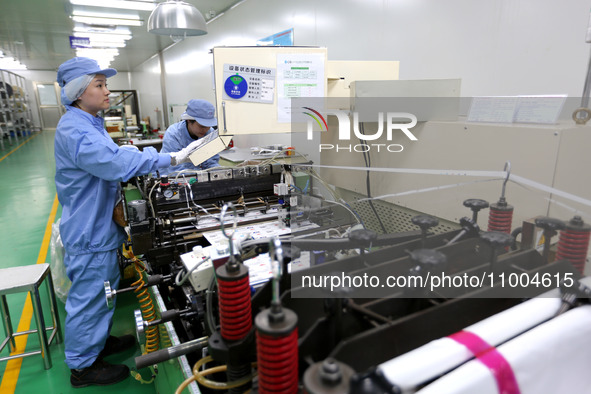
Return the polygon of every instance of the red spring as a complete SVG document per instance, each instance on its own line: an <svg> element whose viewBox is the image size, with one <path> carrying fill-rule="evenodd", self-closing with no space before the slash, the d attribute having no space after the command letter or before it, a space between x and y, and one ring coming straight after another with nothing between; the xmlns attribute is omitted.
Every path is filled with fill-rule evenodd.
<svg viewBox="0 0 591 394"><path fill-rule="evenodd" d="M566 229L561 231L557 249L556 259L561 260L565 259L569 260L576 269L582 274L584 270L586 258L591 232L587 230L579 231L570 229Z"/></svg>
<svg viewBox="0 0 591 394"><path fill-rule="evenodd" d="M511 232L511 227L513 214L513 210L503 210L497 209L491 205L489 213L488 231L495 231L509 233Z"/></svg>
<svg viewBox="0 0 591 394"><path fill-rule="evenodd" d="M259 385L259 393L263 394L268 393L298 393L298 331L296 326L292 332L282 336L270 336L257 331L256 337Z"/></svg>
<svg viewBox="0 0 591 394"><path fill-rule="evenodd" d="M219 291L218 302L220 313L221 334L224 339L232 341L243 339L248 333L252 327L251 306L251 294L248 275L241 279L233 281L228 281L218 277L218 289Z"/></svg>

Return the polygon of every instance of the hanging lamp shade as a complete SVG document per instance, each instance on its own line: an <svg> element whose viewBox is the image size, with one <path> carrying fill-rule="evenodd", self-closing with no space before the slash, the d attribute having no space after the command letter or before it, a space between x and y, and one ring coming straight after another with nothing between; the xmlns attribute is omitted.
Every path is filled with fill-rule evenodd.
<svg viewBox="0 0 591 394"><path fill-rule="evenodd" d="M197 36L207 34L207 28L205 20L203 16L199 10L191 4L183 1L172 0L168 0L158 4L151 14L148 21L148 32L155 34L180 37L189 36Z"/></svg>

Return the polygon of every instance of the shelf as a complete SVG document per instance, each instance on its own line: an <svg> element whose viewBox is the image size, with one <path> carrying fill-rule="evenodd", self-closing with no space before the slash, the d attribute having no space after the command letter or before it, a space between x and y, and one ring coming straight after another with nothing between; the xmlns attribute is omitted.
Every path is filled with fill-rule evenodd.
<svg viewBox="0 0 591 394"><path fill-rule="evenodd" d="M13 144L12 138L15 138L18 144L18 138L31 134L32 130L33 122L29 97L27 93L27 82L25 78L19 75L9 71L0 69L0 123L2 127L0 131L0 141L2 141L0 148L4 149L3 139L8 138L11 145Z"/></svg>
<svg viewBox="0 0 591 394"><path fill-rule="evenodd" d="M139 117L139 107L137 99L137 92L134 90L111 90L109 97L112 103L109 109L104 111L103 115L105 122L105 127L109 133L110 136L115 139L125 137L127 137L127 132L130 127L136 127L140 120Z"/></svg>

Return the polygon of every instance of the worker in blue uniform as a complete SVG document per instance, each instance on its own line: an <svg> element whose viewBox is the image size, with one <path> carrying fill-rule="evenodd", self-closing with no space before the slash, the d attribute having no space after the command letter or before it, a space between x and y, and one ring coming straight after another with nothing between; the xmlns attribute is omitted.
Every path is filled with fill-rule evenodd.
<svg viewBox="0 0 591 394"><path fill-rule="evenodd" d="M217 120L215 116L215 108L211 103L205 100L197 99L193 99L188 102L186 110L181 116L181 121L172 125L166 130L163 141L161 152L175 152L184 148L195 141L200 139L214 131L212 127L217 125ZM219 156L217 154L196 166L189 162L179 165L170 167L164 170L163 173L169 173L179 171L186 169L195 170L202 170L218 166L219 160Z"/></svg>
<svg viewBox="0 0 591 394"><path fill-rule="evenodd" d="M117 286L120 278L117 253L125 238L125 232L114 220L113 212L119 196L120 183L134 176L155 173L158 169L187 162L192 146L178 152L158 153L154 148L147 148L143 151L121 148L113 141L104 128L103 119L98 116L99 111L109 108L109 92L106 79L116 74L116 70L111 68L101 69L96 61L88 58L78 57L64 62L58 69L57 80L61 88L61 100L66 109L56 129L55 146L56 173L55 180L58 198L63 208L60 226L60 232L65 250L64 262L67 274L72 283L66 302L65 341L66 363L71 370L71 384L77 388L94 384L103 385L119 382L129 376L129 368L124 365L111 365L102 358L135 345L134 337L130 335L118 338L110 335L113 312L106 306L103 283L107 280Z"/></svg>

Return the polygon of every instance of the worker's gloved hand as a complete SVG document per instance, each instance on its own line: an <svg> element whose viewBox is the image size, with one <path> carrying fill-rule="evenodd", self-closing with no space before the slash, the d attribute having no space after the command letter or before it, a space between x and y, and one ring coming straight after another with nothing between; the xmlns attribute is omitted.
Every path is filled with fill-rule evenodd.
<svg viewBox="0 0 591 394"><path fill-rule="evenodd" d="M193 142L186 147L179 151L170 153L171 157L171 166L175 166L180 164L185 163L190 161L189 156L203 141L200 139Z"/></svg>

